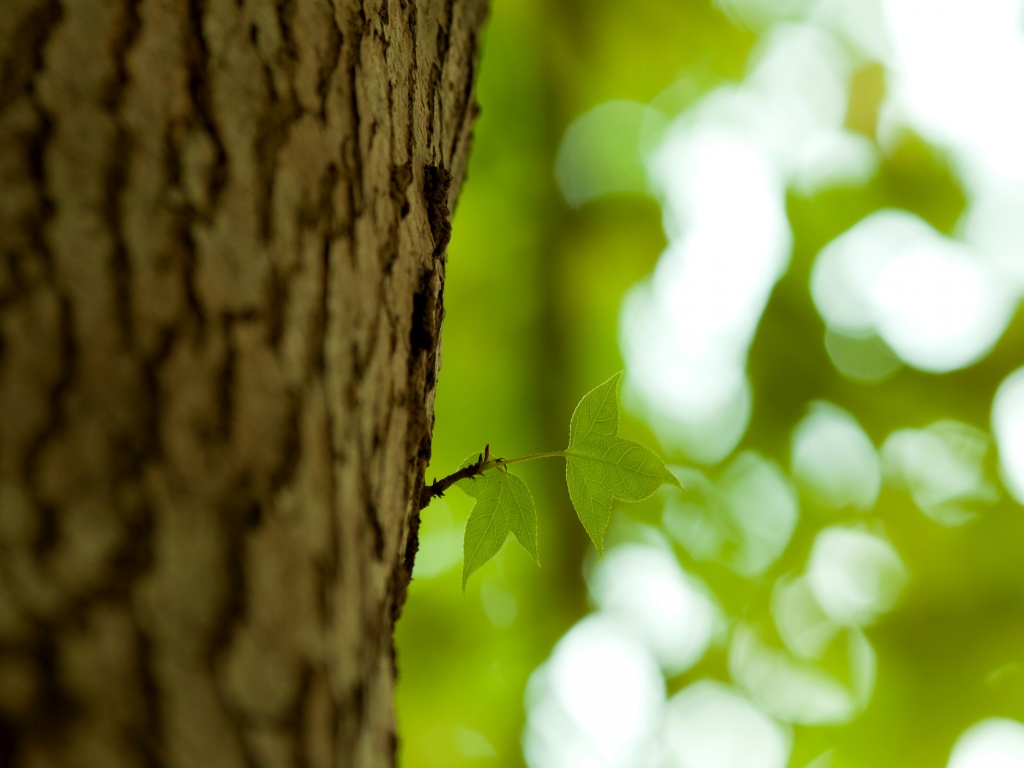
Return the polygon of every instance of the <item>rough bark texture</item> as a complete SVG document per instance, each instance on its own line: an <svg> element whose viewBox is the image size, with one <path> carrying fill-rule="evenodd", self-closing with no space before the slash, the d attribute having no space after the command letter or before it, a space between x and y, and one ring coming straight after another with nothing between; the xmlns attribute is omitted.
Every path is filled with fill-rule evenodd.
<svg viewBox="0 0 1024 768"><path fill-rule="evenodd" d="M0 26L0 766L126 766L390 766L394 761L392 626L403 600L415 547L419 492L430 447L448 216L463 178L475 105L472 86L484 0L90 0L4 0Z"/></svg>

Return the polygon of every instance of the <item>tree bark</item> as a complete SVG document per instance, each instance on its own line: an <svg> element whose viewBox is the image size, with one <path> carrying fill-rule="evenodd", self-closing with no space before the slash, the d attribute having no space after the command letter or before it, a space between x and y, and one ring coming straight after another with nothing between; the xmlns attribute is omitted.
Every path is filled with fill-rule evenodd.
<svg viewBox="0 0 1024 768"><path fill-rule="evenodd" d="M0 27L0 766L188 766L391 766L395 760L393 624L401 608L415 551L419 496L430 448L449 213L463 181L475 106L473 86L483 0L91 0L5 0Z"/></svg>

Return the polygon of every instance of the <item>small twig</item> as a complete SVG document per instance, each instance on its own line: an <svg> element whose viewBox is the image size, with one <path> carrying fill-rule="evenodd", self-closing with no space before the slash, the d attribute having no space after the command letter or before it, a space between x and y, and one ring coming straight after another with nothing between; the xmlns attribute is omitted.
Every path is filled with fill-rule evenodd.
<svg viewBox="0 0 1024 768"><path fill-rule="evenodd" d="M435 479L434 483L423 486L420 502L420 510L426 508L434 497L441 497L450 486L462 479L475 477L483 474L484 467L490 459L489 448L489 443L483 453L478 455L477 461L439 480Z"/></svg>

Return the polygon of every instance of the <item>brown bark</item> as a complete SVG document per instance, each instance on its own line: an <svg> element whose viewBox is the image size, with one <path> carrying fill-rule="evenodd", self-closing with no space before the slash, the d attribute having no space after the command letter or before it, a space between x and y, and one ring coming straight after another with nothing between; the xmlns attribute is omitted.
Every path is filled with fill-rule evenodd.
<svg viewBox="0 0 1024 768"><path fill-rule="evenodd" d="M429 455L449 215L463 178L475 105L472 88L483 0L182 0L4 0L0 32L0 766L386 766L394 764L392 628L408 583L424 469Z"/></svg>

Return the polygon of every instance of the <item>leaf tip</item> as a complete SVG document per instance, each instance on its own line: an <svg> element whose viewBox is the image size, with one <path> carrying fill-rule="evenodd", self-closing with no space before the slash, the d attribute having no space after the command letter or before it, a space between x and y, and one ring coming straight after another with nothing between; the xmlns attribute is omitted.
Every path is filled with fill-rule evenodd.
<svg viewBox="0 0 1024 768"><path fill-rule="evenodd" d="M593 531L585 525L586 530L588 535L596 549L600 558L603 559L604 542L603 544L605 532L603 529L599 531Z"/></svg>

